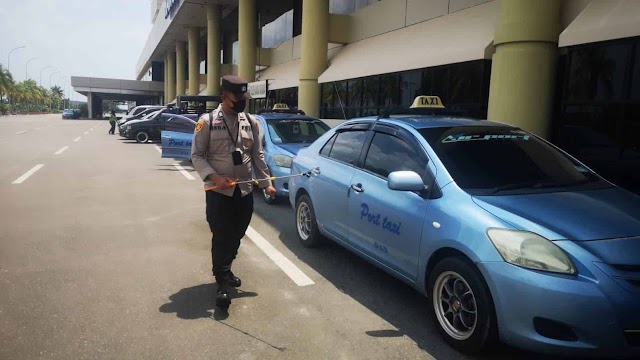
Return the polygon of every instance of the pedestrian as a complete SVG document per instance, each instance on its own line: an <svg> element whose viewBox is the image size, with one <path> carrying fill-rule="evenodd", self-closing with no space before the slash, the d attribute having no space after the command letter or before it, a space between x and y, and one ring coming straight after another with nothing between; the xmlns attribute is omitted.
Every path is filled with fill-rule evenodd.
<svg viewBox="0 0 640 360"><path fill-rule="evenodd" d="M115 134L115 127L117 119L114 110L111 110L111 113L109 119L110 126L109 134Z"/></svg>
<svg viewBox="0 0 640 360"><path fill-rule="evenodd" d="M218 286L216 304L220 307L226 307L230 305L229 287L240 287L241 281L231 270L232 263L237 255L241 239L245 234L253 214L253 205L252 184L231 185L233 181L251 180L252 169L258 179L267 179L258 182L258 186L266 191L269 196L275 197L276 190L268 179L270 175L264 157L262 140L259 124L253 116L243 112L246 104L246 100L251 98L247 91L247 82L238 76L228 75L221 79L221 103L215 110L200 117L195 128L192 144L192 164L204 182L205 189L215 186L214 190L206 191L206 216L212 235L212 272Z"/></svg>

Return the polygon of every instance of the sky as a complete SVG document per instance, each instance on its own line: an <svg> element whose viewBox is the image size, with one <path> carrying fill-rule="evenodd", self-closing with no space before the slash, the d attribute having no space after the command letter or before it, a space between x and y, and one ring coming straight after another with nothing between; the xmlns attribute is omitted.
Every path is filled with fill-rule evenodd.
<svg viewBox="0 0 640 360"><path fill-rule="evenodd" d="M70 88L70 76L102 77L135 80L135 68L147 38L151 30L151 0L0 0L0 63L7 67L9 51L15 47L27 46L12 53L10 61L11 72L17 81L25 80L25 64L33 57L39 58L29 63L28 76L40 83L40 71L47 66L53 67L42 71L42 86L48 87L51 73L60 72L51 76L52 84ZM72 100L85 100L85 96L75 93Z"/></svg>

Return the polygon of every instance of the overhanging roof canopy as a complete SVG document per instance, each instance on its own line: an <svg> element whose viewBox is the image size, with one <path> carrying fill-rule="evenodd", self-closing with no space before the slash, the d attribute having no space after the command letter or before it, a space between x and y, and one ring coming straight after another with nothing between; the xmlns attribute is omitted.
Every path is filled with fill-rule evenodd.
<svg viewBox="0 0 640 360"><path fill-rule="evenodd" d="M395 31L346 45L332 58L329 68L319 78L319 82L323 83L367 76L481 59L490 58L493 52L493 42L498 15L498 2L493 1Z"/></svg>

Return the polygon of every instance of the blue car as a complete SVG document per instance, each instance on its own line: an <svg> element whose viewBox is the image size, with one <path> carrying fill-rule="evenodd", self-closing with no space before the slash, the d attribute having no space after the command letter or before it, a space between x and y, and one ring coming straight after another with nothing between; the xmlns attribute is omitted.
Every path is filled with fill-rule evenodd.
<svg viewBox="0 0 640 360"><path fill-rule="evenodd" d="M317 139L331 128L320 120L306 115L300 110L290 110L286 104L275 104L272 110L265 112L259 112L255 117L260 123L263 135L263 143L265 159L270 171L271 176L279 177L291 175L291 162L293 158L301 149L310 145ZM276 189L276 198L272 198L263 192L263 199L269 204L275 203L279 197L288 198L289 194L289 179L274 179L273 184Z"/></svg>
<svg viewBox="0 0 640 360"><path fill-rule="evenodd" d="M410 114L354 119L332 129L310 146L300 151L292 164L292 173L310 172L311 177L296 177L289 180L290 202L294 208L298 238L304 246L311 247L330 239L408 284L429 298L435 324L446 341L461 351L475 353L485 350L498 341L537 352L561 355L640 358L640 197L611 184L565 152L536 136L516 127L489 121L429 115L430 108L440 103L438 97L421 97L416 100Z"/></svg>

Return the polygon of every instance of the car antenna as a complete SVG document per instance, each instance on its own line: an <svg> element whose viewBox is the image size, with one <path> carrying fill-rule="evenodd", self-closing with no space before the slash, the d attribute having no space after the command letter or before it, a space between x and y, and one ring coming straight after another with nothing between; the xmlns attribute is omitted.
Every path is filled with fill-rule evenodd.
<svg viewBox="0 0 640 360"><path fill-rule="evenodd" d="M347 120L346 115L342 101L339 92L338 94L337 87L335 81L333 83L334 90L338 98L338 99L343 116L343 117L345 121Z"/></svg>

